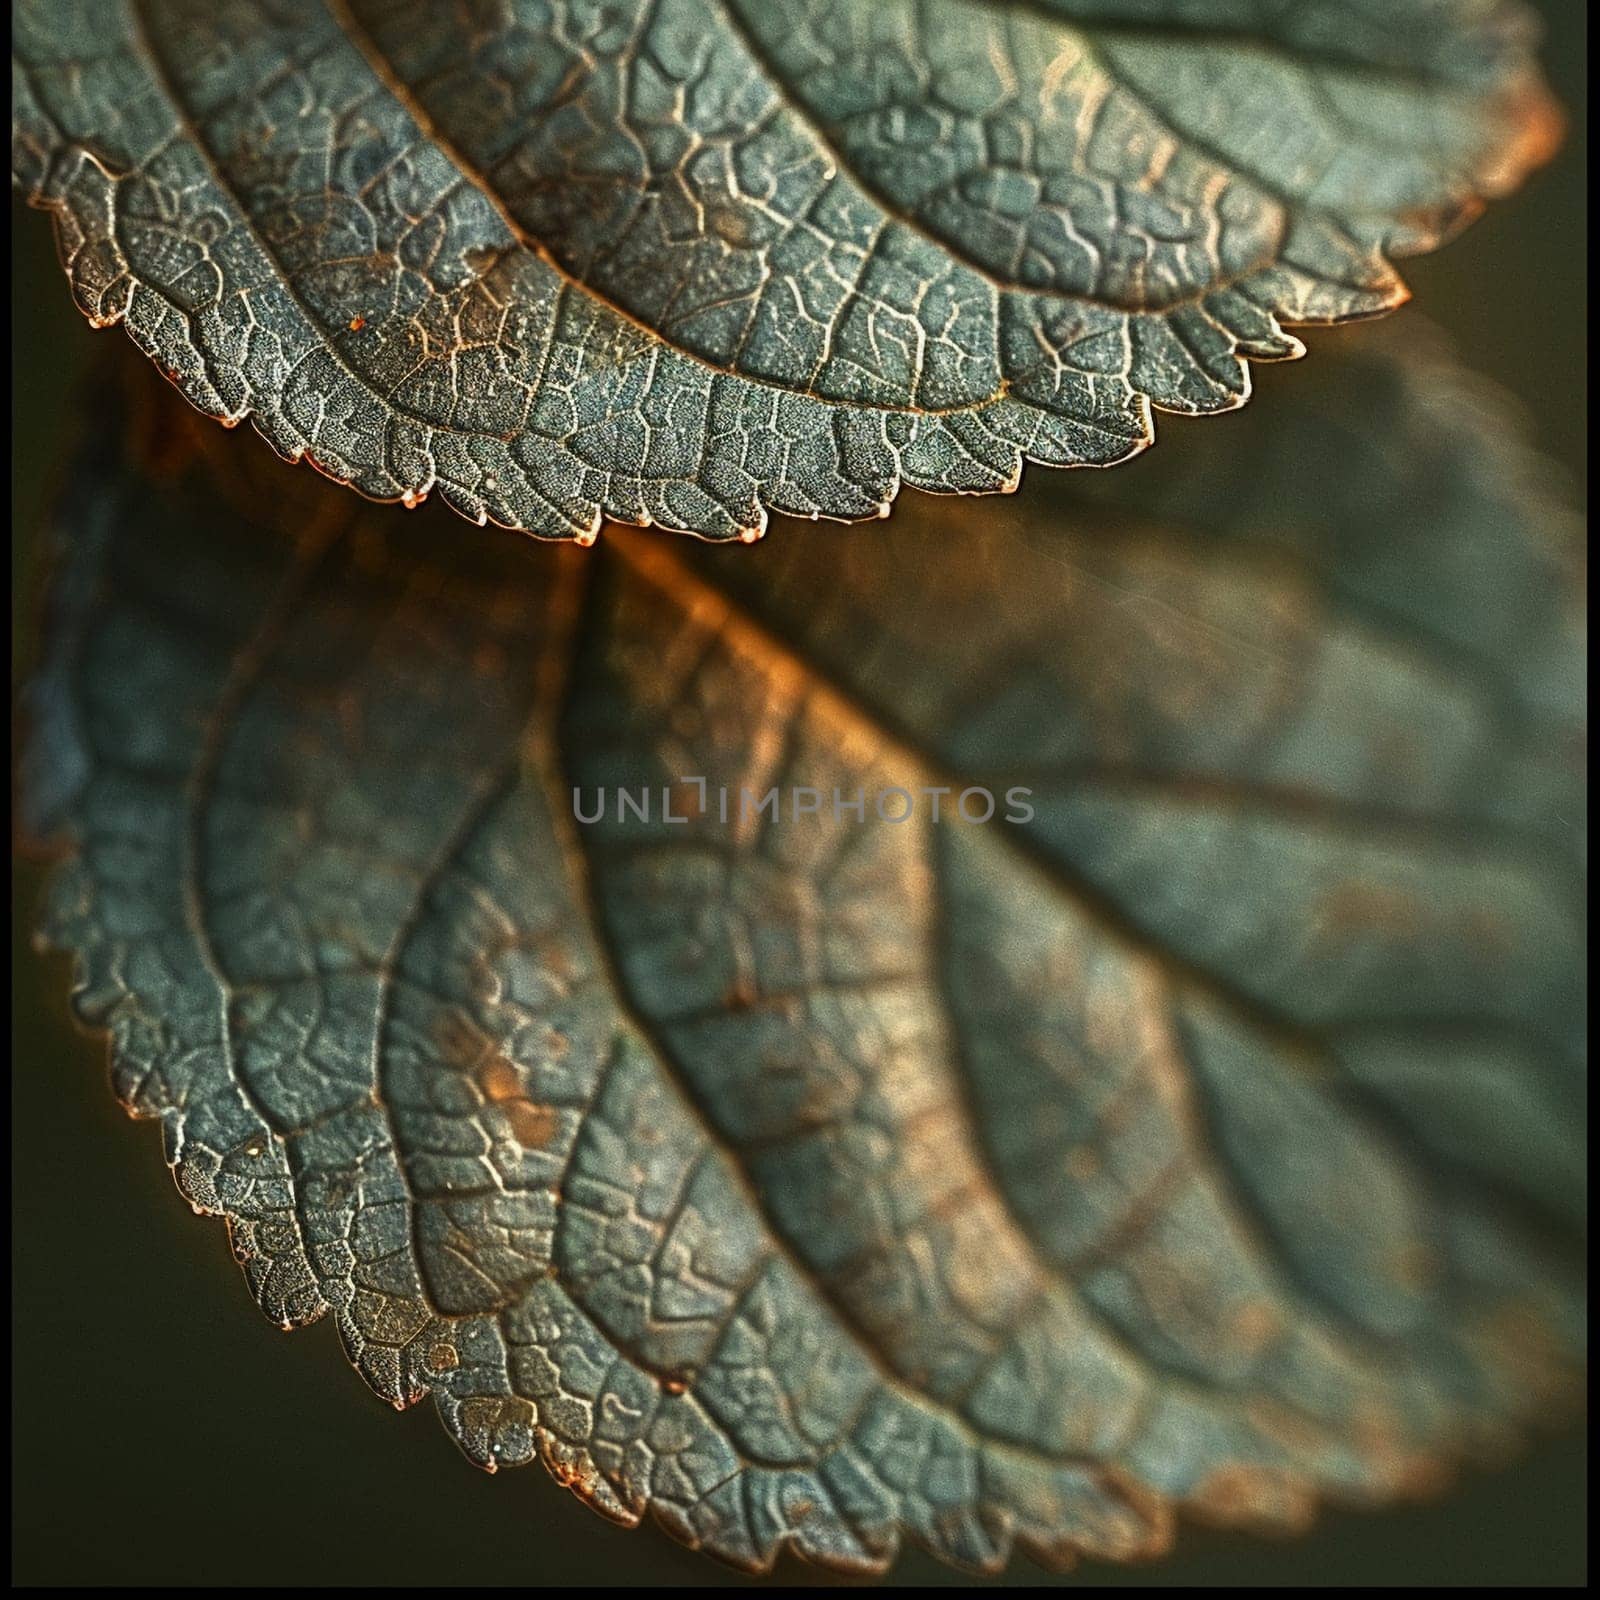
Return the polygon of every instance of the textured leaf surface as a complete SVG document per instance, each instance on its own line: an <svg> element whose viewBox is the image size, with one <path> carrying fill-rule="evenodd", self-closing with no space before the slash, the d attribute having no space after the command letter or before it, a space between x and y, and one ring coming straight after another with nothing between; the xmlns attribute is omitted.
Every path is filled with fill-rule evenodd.
<svg viewBox="0 0 1600 1600"><path fill-rule="evenodd" d="M1556 119L1531 66L1526 15L1499 0L1325 0L1288 6L1241 0L656 0L533 0L491 8L354 0L131 0L19 5L14 18L14 173L34 203L53 212L77 303L97 325L119 321L200 409L232 423L248 416L273 444L378 498L416 500L435 489L460 511L554 537L592 538L603 518L754 538L768 510L851 519L884 514L900 485L974 493L1014 488L1025 459L1058 465L1116 463L1150 440L1150 406L1192 413L1231 409L1248 394L1246 361L1301 353L1282 325L1370 316L1404 297L1386 255L1427 248L1548 151Z"/></svg>
<svg viewBox="0 0 1600 1600"><path fill-rule="evenodd" d="M925 501L873 536L812 534L716 554L622 533L586 554L395 520L307 477L293 540L218 508L217 483L198 466L162 486L96 448L66 506L50 659L33 687L26 793L36 831L72 844L51 896L50 937L78 953L80 1015L111 1030L116 1090L135 1115L159 1118L179 1188L198 1209L222 1213L255 1298L285 1326L333 1313L353 1364L396 1406L431 1396L466 1454L490 1469L540 1455L592 1505L756 1567L785 1545L838 1567L880 1568L907 1535L949 1560L993 1568L1016 1542L1049 1561L1160 1549L1174 1508L1236 1524L1295 1525L1320 1494L1362 1502L1413 1490L1574 1400L1582 1348L1581 614L1576 531L1494 403L1445 366L1363 354L1324 362L1285 404L1235 423L1226 453L1176 449L1126 497L1053 485L967 525L958 502ZM688 773L716 786L821 790L818 815L575 822L570 788L676 786L675 811L695 812ZM1029 824L875 818L874 790L1031 786Z"/></svg>

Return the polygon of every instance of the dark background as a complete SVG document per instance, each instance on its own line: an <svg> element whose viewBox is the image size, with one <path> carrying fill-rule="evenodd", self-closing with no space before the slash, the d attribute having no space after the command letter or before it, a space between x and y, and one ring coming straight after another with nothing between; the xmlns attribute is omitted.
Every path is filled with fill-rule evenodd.
<svg viewBox="0 0 1600 1600"><path fill-rule="evenodd" d="M397 1418L347 1368L327 1323L286 1338L251 1308L216 1219L194 1219L164 1172L155 1127L128 1123L105 1086L104 1046L68 1024L66 959L34 955L27 941L43 878L38 864L22 862L15 878L13 1133L13 1581L34 1584L713 1585L749 1582L647 1530L628 1535L601 1521L533 1467L490 1478L465 1466L426 1406ZM1546 450L1583 484L1586 464L1586 6L1582 0L1545 0L1547 70L1572 118L1566 146L1553 164L1440 255L1404 264L1419 304L1448 332L1465 360L1524 401ZM1186 1529L1173 1556L1151 1568L1088 1567L1054 1581L1019 1557L1001 1582L1206 1585L1573 1584L1586 1579L1586 1442L1575 1429L1498 1474L1472 1476L1440 1503L1377 1514L1326 1513L1311 1536L1284 1544ZM79 413L74 394L100 341L72 308L54 260L46 221L14 205L14 667L31 652L37 585L34 533ZM886 1582L943 1585L970 1581L909 1550ZM1161 419L1164 450L1183 449L1188 427L1225 428L1227 419ZM1256 368L1261 405L1293 369ZM791 1559L770 1583L827 1581ZM1362 337L1355 329L1310 334L1311 351L1331 340Z"/></svg>

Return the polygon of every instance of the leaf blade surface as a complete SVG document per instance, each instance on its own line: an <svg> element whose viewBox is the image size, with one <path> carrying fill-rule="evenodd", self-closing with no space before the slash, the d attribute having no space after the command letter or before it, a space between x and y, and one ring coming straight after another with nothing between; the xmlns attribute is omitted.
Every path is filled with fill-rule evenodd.
<svg viewBox="0 0 1600 1600"><path fill-rule="evenodd" d="M759 535L769 511L848 519L884 515L901 483L948 492L1014 488L1024 463L1113 464L1150 441L1149 407L1207 413L1243 403L1250 359L1299 354L1283 325L1373 315L1404 297L1384 254L1428 247L1549 150L1556 119L1532 68L1524 14L1504 5L1417 3L1382 24L1355 1L1259 18L1229 6L1022 5L966 0L862 6L513 7L492 24L438 8L357 3L213 7L150 0L122 7L22 7L14 31L14 174L34 203L53 213L77 303L97 325L119 321L201 410L233 423L247 416L284 456L309 459L371 497L412 502L434 490L465 514L555 537L592 539L603 517L726 537Z"/></svg>
<svg viewBox="0 0 1600 1600"><path fill-rule="evenodd" d="M1581 1350L1582 1016L1575 871L1582 715L1574 528L1491 402L1442 361L1331 358L1303 399L1241 424L1329 490L1286 501L1239 449L1104 488L1011 504L976 536L965 578L926 553L954 536L954 506L932 501L875 539L793 540L691 562L627 533L587 557L487 538L450 543L312 484L291 538L244 523L219 540L214 479L199 469L163 489L101 452L69 503L52 657L33 692L32 824L75 846L53 892L51 936L79 956L79 1014L112 1032L117 1091L135 1113L160 1118L181 1191L225 1216L254 1295L285 1325L333 1314L354 1365L395 1404L431 1396L468 1456L489 1467L541 1456L592 1505L757 1567L787 1544L835 1567L876 1570L907 1535L955 1562L992 1569L1016 1541L1047 1560L1158 1549L1174 1507L1234 1523L1295 1524L1319 1495L1377 1501L1489 1451L1571 1395ZM571 789L672 789L674 816L576 821ZM962 789L1031 790L1028 822L962 823ZM871 795L948 786L946 820L883 821ZM745 814L737 797L815 789L818 812ZM1356 392L1384 406L1328 438Z"/></svg>

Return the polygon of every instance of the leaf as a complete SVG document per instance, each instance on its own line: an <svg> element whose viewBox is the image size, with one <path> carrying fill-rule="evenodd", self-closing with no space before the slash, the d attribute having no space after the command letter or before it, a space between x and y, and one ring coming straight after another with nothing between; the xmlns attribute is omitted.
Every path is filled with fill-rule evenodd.
<svg viewBox="0 0 1600 1600"><path fill-rule="evenodd" d="M1236 0L794 0L442 7L415 3L134 0L115 6L23 3L14 14L14 175L34 204L52 212L76 301L96 326L119 322L201 411L232 424L248 416L276 449L378 498L414 504L434 490L465 516L588 543L604 518L753 540L776 511L848 519L885 515L900 485L966 493L1015 489L1024 459L1061 466L1117 463L1151 441L1150 408L1215 413L1245 401L1247 362L1302 354L1283 326L1373 315L1405 298L1387 257L1430 248L1552 148L1558 119L1532 67L1528 16L1495 0L1259 7Z"/></svg>
<svg viewBox="0 0 1600 1600"><path fill-rule="evenodd" d="M463 1451L489 1469L539 1456L591 1505L757 1569L786 1545L834 1568L881 1570L906 1535L950 1561L993 1570L1016 1542L1045 1561L1147 1555L1166 1544L1174 1509L1236 1525L1297 1526L1318 1497L1365 1503L1413 1491L1575 1403L1583 1349L1582 614L1577 529L1497 401L1445 363L1361 350L1326 360L1292 396L1136 476L1014 501L975 521L955 502L922 501L878 535L776 539L764 553L695 551L624 533L588 555L391 520L313 481L293 539L260 524L286 507L246 486L247 512L217 509L215 471L117 463L96 443L64 508L50 657L32 689L26 799L35 831L71 845L53 889L49 937L76 954L79 1015L111 1032L115 1089L134 1115L159 1118L178 1186L198 1210L223 1213L253 1295L285 1327L332 1313L354 1366L397 1407L431 1395ZM976 786L1030 790L1031 821L965 821ZM651 789L651 814L592 822L596 788ZM879 796L913 790L910 821L880 821ZM775 787L780 815L743 811Z"/></svg>

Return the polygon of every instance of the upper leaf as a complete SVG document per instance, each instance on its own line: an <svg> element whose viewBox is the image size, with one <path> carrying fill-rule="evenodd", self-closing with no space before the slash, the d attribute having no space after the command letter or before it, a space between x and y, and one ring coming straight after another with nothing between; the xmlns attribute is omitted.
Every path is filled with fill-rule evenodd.
<svg viewBox="0 0 1600 1600"><path fill-rule="evenodd" d="M906 1533L952 1561L995 1567L1016 1540L1048 1560L1158 1549L1175 1507L1231 1522L1295 1523L1319 1494L1369 1501L1415 1488L1572 1397L1583 1351L1582 614L1576 531L1496 406L1444 365L1361 355L1326 361L1285 403L1137 473L963 517L951 502L920 502L878 536L776 540L760 560L622 535L594 557L390 520L315 482L294 540L220 510L207 473L163 487L98 450L68 504L50 663L35 686L27 795L35 826L74 846L53 891L52 936L78 953L81 1015L112 1030L117 1089L132 1111L161 1119L179 1187L198 1208L224 1213L255 1296L285 1326L333 1312L353 1363L396 1405L431 1395L466 1453L489 1468L540 1455L591 1504L756 1567L786 1544L837 1567L881 1568ZM1031 819L977 823L982 789L1028 788ZM649 820L618 811L617 788L649 793Z"/></svg>
<svg viewBox="0 0 1600 1600"><path fill-rule="evenodd" d="M1150 406L1195 413L1233 408L1248 394L1246 361L1301 353L1282 325L1372 315L1404 297L1385 254L1426 248L1546 152L1556 119L1531 66L1525 14L1500 0L1332 0L1267 8L1240 0L679 0L529 0L490 9L377 0L39 2L14 13L14 172L34 202L53 211L77 302L97 325L119 320L200 409L232 423L248 415L275 446L379 498L416 501L436 488L459 511L553 537L594 538L602 518L755 538L772 510L849 519L884 514L900 484L974 493L1014 488L1024 459L1059 465L1115 463L1150 441Z"/></svg>

